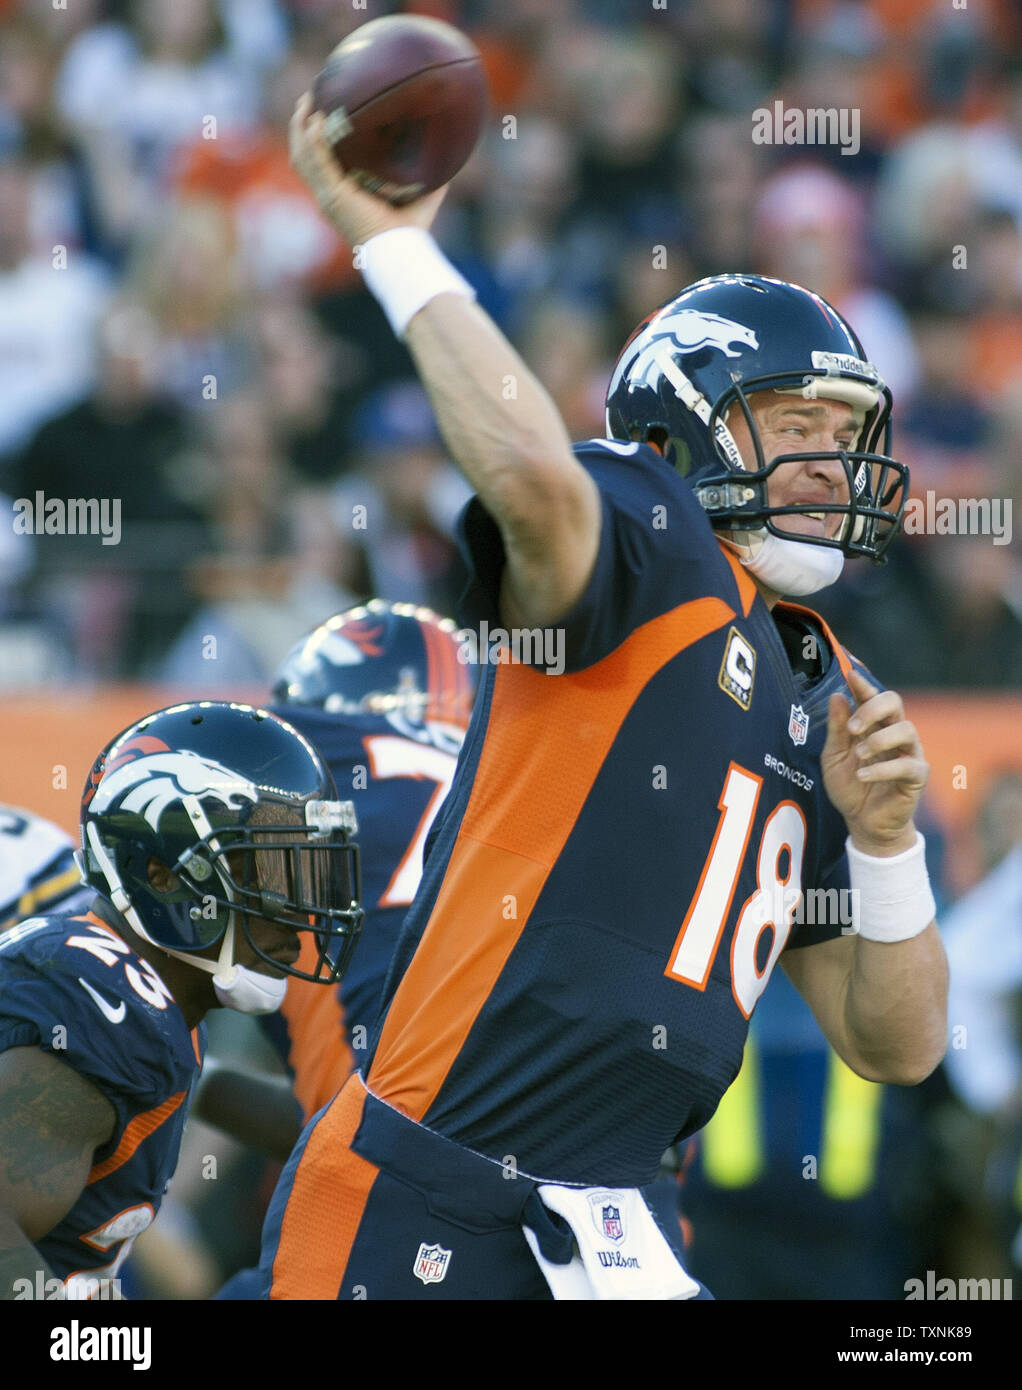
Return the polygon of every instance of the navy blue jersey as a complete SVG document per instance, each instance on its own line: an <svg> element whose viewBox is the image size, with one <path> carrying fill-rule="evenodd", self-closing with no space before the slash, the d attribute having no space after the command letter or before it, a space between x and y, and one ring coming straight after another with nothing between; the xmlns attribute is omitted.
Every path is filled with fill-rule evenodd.
<svg viewBox="0 0 1022 1390"><path fill-rule="evenodd" d="M117 1117L111 1140L96 1150L86 1187L68 1215L36 1245L53 1272L68 1283L77 1273L92 1279L113 1278L128 1254L133 1238L151 1224L175 1168L192 1085L199 1071L205 1047L205 1026L189 1031L182 1013L154 969L98 918L91 914L62 914L30 919L0 936L0 1050L28 1045L46 1050L91 1082L111 1102Z"/></svg>
<svg viewBox="0 0 1022 1390"><path fill-rule="evenodd" d="M490 658L458 772L397 950L367 1074L370 1091L430 1129L497 1160L511 1153L522 1171L556 1182L637 1186L653 1180L664 1149L705 1124L740 1067L749 1017L782 951L832 938L846 925L832 907L847 884L846 826L824 793L819 762L831 693L846 690L851 660L809 610L780 604L772 614L737 561L718 540L687 483L648 446L592 441L575 451L601 490L603 528L589 585L569 614L517 661ZM458 619L468 628L499 627L498 595L505 556L498 528L476 498L461 519L463 545L473 576Z"/></svg>
<svg viewBox="0 0 1022 1390"><path fill-rule="evenodd" d="M398 714L336 715L313 707L290 705L270 708L304 734L329 766L340 796L355 803L361 852L362 899L366 914L359 942L344 980L331 989L291 979L281 1011L260 1021L293 1075L295 1093L307 1117L327 1103L362 1058L379 1009L384 981L405 915L420 883L425 842L434 818L451 785L464 732L458 725L442 723L415 724Z"/></svg>

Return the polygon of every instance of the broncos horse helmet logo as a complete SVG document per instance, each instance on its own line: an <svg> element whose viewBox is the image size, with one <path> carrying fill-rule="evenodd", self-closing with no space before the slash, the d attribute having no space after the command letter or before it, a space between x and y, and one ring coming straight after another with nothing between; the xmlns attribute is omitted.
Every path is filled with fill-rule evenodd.
<svg viewBox="0 0 1022 1390"><path fill-rule="evenodd" d="M650 327L655 329L657 338L665 332L675 339L685 353L693 352L707 346L716 348L729 357L738 357L744 349L732 350L731 343L736 341L754 349L758 348L758 339L753 330L744 325L715 314L688 309L675 313L653 322Z"/></svg>
<svg viewBox="0 0 1022 1390"><path fill-rule="evenodd" d="M242 800L258 802L258 791L254 783L220 764L187 750L152 753L132 760L110 771L101 779L90 808L95 813L102 814L120 799L119 809L142 815L155 831L166 808L186 796L213 797L229 809L239 809Z"/></svg>
<svg viewBox="0 0 1022 1390"><path fill-rule="evenodd" d="M653 318L633 339L634 355L624 353L617 366L607 394L612 395L627 370L631 387L651 385L659 373L659 364L664 355L690 354L710 346L731 358L740 356L747 348L757 350L759 345L756 333L747 326L715 314L688 309ZM737 348L732 347L733 343L742 344Z"/></svg>

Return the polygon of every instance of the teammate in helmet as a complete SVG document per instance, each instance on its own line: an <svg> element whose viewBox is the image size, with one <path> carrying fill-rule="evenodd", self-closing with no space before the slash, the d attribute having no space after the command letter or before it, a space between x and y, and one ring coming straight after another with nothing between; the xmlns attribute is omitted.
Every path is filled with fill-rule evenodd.
<svg viewBox="0 0 1022 1390"><path fill-rule="evenodd" d="M164 971L180 976L174 961L187 966L187 992L201 998L205 982L194 971L212 976L206 1000L247 1013L271 1012L282 1002L288 975L318 983L334 983L346 967L361 928L357 848L348 842L356 827L352 806L337 801L331 776L305 738L274 715L245 706L203 702L164 709L126 730L100 755L83 798L81 859L84 881L106 897L136 936L159 950ZM306 968L295 965L300 952L299 933L315 944L314 958Z"/></svg>
<svg viewBox="0 0 1022 1390"><path fill-rule="evenodd" d="M887 398L830 306L782 283L728 276L706 295L742 294L748 312L703 299L681 308L676 331L637 350L625 391L646 391L657 410L610 422L616 437L572 448L552 402L427 234L444 192L396 210L342 176L307 96L292 120L292 158L340 233L362 249L366 280L413 356L454 459L477 490L461 522L471 581L458 614L461 624L556 630L557 674L541 658L486 667L472 730L401 937L365 1065L306 1130L285 1169L265 1224L261 1269L269 1298L422 1298L689 1298L703 1291L685 1272L678 1234L657 1224L638 1191L654 1178L665 1148L703 1127L739 1069L750 1015L780 959L840 1056L866 1079L914 1084L935 1068L946 1043L946 969L913 813L928 773L917 735L895 693L880 690L814 616L778 600L805 576L752 570L769 537L793 544L798 556L882 551L897 521L904 475L886 456L871 457ZM827 891L850 886L861 906L853 933L828 914ZM791 424L768 395L817 388L792 408L826 407ZM860 405L812 386L823 379L870 390ZM818 913L798 915L809 888ZM770 459L777 434L793 444Z"/></svg>
<svg viewBox="0 0 1022 1390"><path fill-rule="evenodd" d="M347 962L361 925L353 807L337 799L331 776L306 740L282 719L246 705L203 702L168 707L139 721L110 742L91 771L82 800L82 880L95 891L90 910L27 919L0 937L0 1298L107 1296L134 1238L151 1223L175 1167L191 1088L205 1049L204 1014L218 1004L252 1013L278 1007L289 977L333 983ZM297 966L302 938L313 944L310 968Z"/></svg>
<svg viewBox="0 0 1022 1390"><path fill-rule="evenodd" d="M303 638L284 659L273 686L271 709L298 729L318 751L338 784L352 797L365 847L361 863L366 920L357 954L329 996L298 981L290 981L281 1011L260 1021L291 1077L301 1114L292 1113L289 1127L274 1087L259 1091L264 1103L253 1105L256 1078L219 1067L204 1080L195 1105L199 1117L282 1159L287 1158L305 1119L325 1105L359 1062L380 1005L384 984L403 919L418 887L427 838L450 787L472 709L476 668L465 659L454 622L422 606L374 599L330 618Z"/></svg>
<svg viewBox="0 0 1022 1390"><path fill-rule="evenodd" d="M471 714L475 685L471 667L464 659L456 635L456 623L418 605L374 599L329 618L293 648L281 665L272 690L273 704L291 708L316 707L331 715L395 715L416 726L451 724L463 734Z"/></svg>

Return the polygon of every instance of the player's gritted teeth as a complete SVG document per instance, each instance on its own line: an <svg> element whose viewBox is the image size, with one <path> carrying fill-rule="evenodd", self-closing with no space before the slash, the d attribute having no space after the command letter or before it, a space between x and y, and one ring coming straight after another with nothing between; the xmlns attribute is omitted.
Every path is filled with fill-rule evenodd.
<svg viewBox="0 0 1022 1390"><path fill-rule="evenodd" d="M817 494L800 493L775 500L777 505L820 506L820 511L790 514L777 518L778 527L795 533L824 536L832 539L837 533L843 518L839 512L828 512L826 508L839 504L840 500L832 491L823 495Z"/></svg>

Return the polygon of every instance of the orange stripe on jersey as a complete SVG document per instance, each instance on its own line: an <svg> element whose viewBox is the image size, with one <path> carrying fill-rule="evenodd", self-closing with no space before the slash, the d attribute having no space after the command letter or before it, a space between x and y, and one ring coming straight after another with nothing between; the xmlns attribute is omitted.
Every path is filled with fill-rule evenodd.
<svg viewBox="0 0 1022 1390"><path fill-rule="evenodd" d="M650 679L682 650L734 618L734 611L718 597L689 602L637 628L615 651L594 666L574 674L551 676L527 666L510 664L497 671L490 720L468 804L438 897L418 948L391 1002L368 1081L370 1091L415 1120L421 1120L434 1100L522 932L550 872L568 838L626 716Z"/></svg>
<svg viewBox="0 0 1022 1390"><path fill-rule="evenodd" d="M748 616L757 592L757 587L751 576L741 564L738 558L730 548L722 542L718 541L721 551L731 567L735 577L743 607L743 616Z"/></svg>
<svg viewBox="0 0 1022 1390"><path fill-rule="evenodd" d="M787 610L806 615L819 625L833 651L846 682L850 681L852 667L849 655L837 640L826 621L813 610L803 605L785 602L777 604Z"/></svg>
<svg viewBox="0 0 1022 1390"><path fill-rule="evenodd" d="M312 1130L298 1164L282 1220L280 1236L274 1261L271 1300L336 1300L371 1189L380 1169L348 1150L361 1121L366 1093L359 1077L353 1076Z"/></svg>
<svg viewBox="0 0 1022 1390"><path fill-rule="evenodd" d="M190 1033L193 1050L197 1063L201 1066L203 1060L201 1050L199 1034L197 1028L193 1028Z"/></svg>
<svg viewBox="0 0 1022 1390"><path fill-rule="evenodd" d="M289 1062L295 1073L294 1092L307 1119L327 1104L344 1084L354 1068L354 1057L346 1041L344 1014L338 987L290 979L281 1012L287 1024L290 1039ZM296 966L305 970L313 970L319 957L314 939L306 932Z"/></svg>
<svg viewBox="0 0 1022 1390"><path fill-rule="evenodd" d="M133 1156L140 1144L180 1107L188 1092L182 1091L170 1097L155 1108L135 1116L126 1127L115 1151L104 1160L90 1170L86 1185L99 1181L122 1166Z"/></svg>

